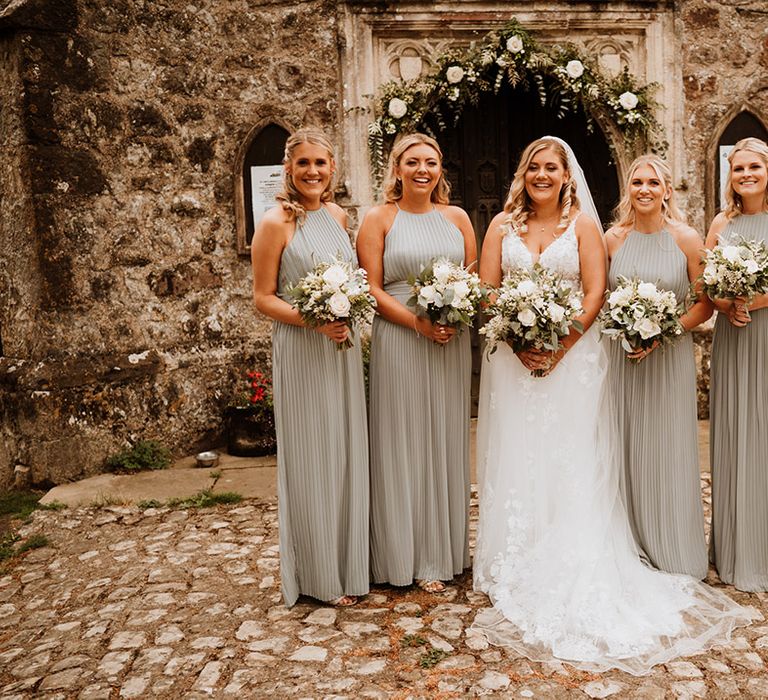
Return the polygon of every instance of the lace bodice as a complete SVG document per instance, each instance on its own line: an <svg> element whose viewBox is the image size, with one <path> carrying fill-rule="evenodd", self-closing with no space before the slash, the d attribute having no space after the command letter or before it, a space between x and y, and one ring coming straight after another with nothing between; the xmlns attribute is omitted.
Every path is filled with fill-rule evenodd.
<svg viewBox="0 0 768 700"><path fill-rule="evenodd" d="M578 242L575 231L575 218L563 233L544 249L536 260L516 231L509 226L505 225L505 234L502 240L502 246L501 265L503 274L507 275L513 270L523 267L530 270L537 261L543 266L561 275L564 279L572 281L574 285L580 285L581 281L578 248Z"/></svg>

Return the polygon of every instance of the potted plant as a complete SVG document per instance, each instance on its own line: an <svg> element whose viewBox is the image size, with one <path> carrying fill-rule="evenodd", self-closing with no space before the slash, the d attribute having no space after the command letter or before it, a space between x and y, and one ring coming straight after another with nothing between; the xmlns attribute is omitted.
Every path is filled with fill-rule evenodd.
<svg viewBox="0 0 768 700"><path fill-rule="evenodd" d="M243 379L241 387L236 393L235 403L227 407L225 417L227 444L227 450L230 455L243 456L259 456L276 453L276 442L271 381L269 377L260 371L248 371Z"/></svg>

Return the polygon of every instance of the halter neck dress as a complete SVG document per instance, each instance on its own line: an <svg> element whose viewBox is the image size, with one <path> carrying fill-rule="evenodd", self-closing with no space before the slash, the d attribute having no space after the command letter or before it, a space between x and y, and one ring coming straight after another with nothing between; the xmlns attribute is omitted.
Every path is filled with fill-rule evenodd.
<svg viewBox="0 0 768 700"><path fill-rule="evenodd" d="M353 337L354 347L339 351L331 340L314 330L274 321L272 349L274 405L278 450L278 497L280 566L283 597L287 606L293 606L301 593L327 602L343 595L363 595L369 590L369 488L366 407L359 337ZM309 212L282 253L278 282L278 295L288 302L286 290L324 261L336 258L357 262L348 236L325 207Z"/></svg>
<svg viewBox="0 0 768 700"><path fill-rule="evenodd" d="M752 320L746 327L740 328L732 325L724 314L717 314L712 348L710 394L710 415L713 518L710 545L710 555L722 580L744 591L768 591L768 425L765 420L768 415L768 308L750 311ZM727 244L742 238L761 241L768 245L768 213L752 215L739 215L729 223L721 236L721 242Z"/></svg>
<svg viewBox="0 0 768 700"><path fill-rule="evenodd" d="M623 494L633 533L643 557L656 568L672 573L682 573L704 580L708 570L697 441L696 370L691 333L686 333L673 343L656 349L638 364L629 360L620 343L604 339L609 351L611 384L616 400L623 467ZM609 287L616 289L618 276L655 283L659 289L673 291L679 303L685 299L689 290L687 259L670 232L665 229L654 233L631 231L611 261L609 272Z"/></svg>
<svg viewBox="0 0 768 700"><path fill-rule="evenodd" d="M408 586L414 579L450 580L470 565L468 541L469 477L469 433L471 362L470 336L467 330L442 347L406 328L376 316L372 330L370 380L371 497L371 564L373 581ZM408 277L419 273L433 258L445 257L459 264L464 262L464 241L460 230L436 209L422 215L399 210L386 237L383 259L385 291L404 304L412 294Z"/></svg>

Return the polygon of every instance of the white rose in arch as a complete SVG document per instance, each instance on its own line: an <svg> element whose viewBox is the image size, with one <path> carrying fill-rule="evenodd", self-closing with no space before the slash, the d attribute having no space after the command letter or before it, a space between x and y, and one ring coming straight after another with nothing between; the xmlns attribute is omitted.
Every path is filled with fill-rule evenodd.
<svg viewBox="0 0 768 700"><path fill-rule="evenodd" d="M578 79L583 75L584 71L584 67L583 63L579 60L574 59L568 62L566 66L566 71L570 78L574 79Z"/></svg>
<svg viewBox="0 0 768 700"><path fill-rule="evenodd" d="M509 37L506 43L506 47L509 52L514 54L518 53L522 51L524 47L521 37L517 35L512 35L514 36Z"/></svg>
<svg viewBox="0 0 768 700"><path fill-rule="evenodd" d="M338 318L343 318L348 316L351 306L350 302L346 295L341 292L336 292L329 298L328 303L331 312Z"/></svg>
<svg viewBox="0 0 768 700"><path fill-rule="evenodd" d="M453 65L448 68L446 72L446 78L449 83L454 84L459 83L464 78L465 72L461 67L457 65Z"/></svg>
<svg viewBox="0 0 768 700"><path fill-rule="evenodd" d="M407 105L402 99L398 98L392 98L389 103L388 107L388 111L391 116L396 119L400 119L407 113L408 109Z"/></svg>
<svg viewBox="0 0 768 700"><path fill-rule="evenodd" d="M628 111L633 109L637 106L638 102L638 98L635 94L630 91L626 91L619 96L619 103L624 109Z"/></svg>
<svg viewBox="0 0 768 700"><path fill-rule="evenodd" d="M322 273L322 280L330 287L333 289L338 289L344 282L348 281L348 274L341 265L332 265Z"/></svg>
<svg viewBox="0 0 768 700"><path fill-rule="evenodd" d="M523 326L531 327L534 325L536 317L534 312L530 309L525 309L518 313L518 319Z"/></svg>

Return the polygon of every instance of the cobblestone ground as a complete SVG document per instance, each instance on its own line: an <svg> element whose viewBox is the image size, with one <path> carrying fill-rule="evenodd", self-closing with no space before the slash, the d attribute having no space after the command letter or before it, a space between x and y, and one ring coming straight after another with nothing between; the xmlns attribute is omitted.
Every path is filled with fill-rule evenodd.
<svg viewBox="0 0 768 700"><path fill-rule="evenodd" d="M478 608L487 604L484 596L472 592L469 572L458 578L443 595L433 596L417 590L377 587L355 608L333 609L303 598L293 609L285 609L280 600L276 503L248 502L234 506L203 510L136 509L130 506L37 512L21 534L46 534L53 546L31 551L0 579L0 697L5 698L51 698L91 700L113 698L286 698L458 698L479 696L565 698L768 697L768 622L738 630L728 646L659 667L650 675L639 679L619 672L586 674L559 663L535 664L493 647L467 630ZM726 589L738 601L768 613L768 597Z"/></svg>

